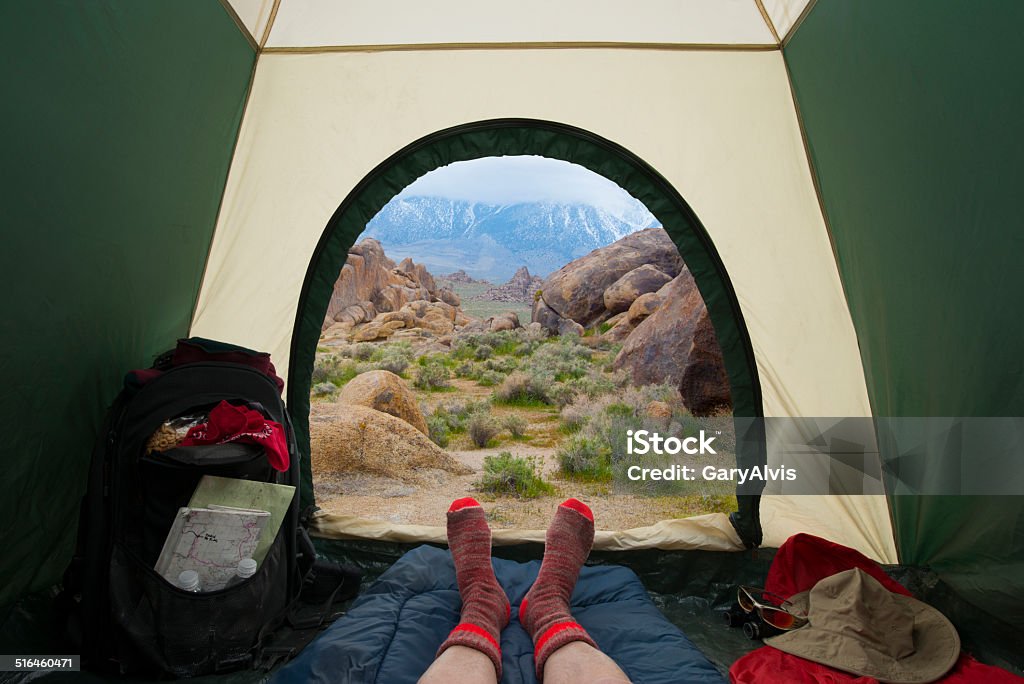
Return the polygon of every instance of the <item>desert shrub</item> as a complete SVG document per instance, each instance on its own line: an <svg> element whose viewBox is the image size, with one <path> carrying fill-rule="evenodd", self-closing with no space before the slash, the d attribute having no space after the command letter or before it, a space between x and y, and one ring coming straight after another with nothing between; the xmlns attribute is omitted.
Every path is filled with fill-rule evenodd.
<svg viewBox="0 0 1024 684"><path fill-rule="evenodd" d="M602 335L610 330L614 327L614 324L606 322L602 322L597 328L598 334Z"/></svg>
<svg viewBox="0 0 1024 684"><path fill-rule="evenodd" d="M443 424L445 429L448 433L455 432L460 432L465 428L461 418L453 412L451 405L441 404L434 408L432 412L424 414L429 428L432 432L431 421L438 421L439 424Z"/></svg>
<svg viewBox="0 0 1024 684"><path fill-rule="evenodd" d="M478 360L485 360L493 356L495 351L493 347L487 344L481 344L475 348L474 357Z"/></svg>
<svg viewBox="0 0 1024 684"><path fill-rule="evenodd" d="M493 345L496 355L507 355L514 354L519 344L516 337L512 335L512 331L502 331L503 334L507 334L509 336L496 343L498 344Z"/></svg>
<svg viewBox="0 0 1024 684"><path fill-rule="evenodd" d="M610 450L607 445L600 440L578 435L569 439L556 453L561 471L568 476L587 480L600 481L608 481L612 479L612 463Z"/></svg>
<svg viewBox="0 0 1024 684"><path fill-rule="evenodd" d="M642 415L632 406L623 402L617 402L608 405L589 423L585 432L609 447L611 462L617 463L627 459L628 430L642 430L645 426Z"/></svg>
<svg viewBox="0 0 1024 684"><path fill-rule="evenodd" d="M457 406L458 410L467 420L474 415L479 414L490 414L491 406L489 402L485 400L474 400L470 399Z"/></svg>
<svg viewBox="0 0 1024 684"><path fill-rule="evenodd" d="M583 345L565 338L560 338L558 342L543 345L532 355L531 366L538 372L551 376L558 381L581 377L587 374L592 356L591 350Z"/></svg>
<svg viewBox="0 0 1024 684"><path fill-rule="evenodd" d="M501 423L502 427L508 430L512 437L519 438L525 435L528 425L528 421L520 415L514 414L508 414L502 418Z"/></svg>
<svg viewBox="0 0 1024 684"><path fill-rule="evenodd" d="M465 402L451 402L440 404L431 412L430 416L444 421L451 433L460 433L466 430L469 419L475 414L489 414L490 406L488 402L481 400L469 400Z"/></svg>
<svg viewBox="0 0 1024 684"><path fill-rule="evenodd" d="M624 373L610 376L596 369L591 368L584 376L567 381L567 385L572 388L574 397L580 395L590 398L594 398L612 392L626 384Z"/></svg>
<svg viewBox="0 0 1024 684"><path fill-rule="evenodd" d="M541 477L537 459L514 456L509 452L503 452L498 455L485 457L482 476L478 486L482 491L498 494L507 494L526 499L533 498L554 492L554 488Z"/></svg>
<svg viewBox="0 0 1024 684"><path fill-rule="evenodd" d="M556 383L548 388L547 392L550 402L561 409L574 401L577 395L577 390L568 383Z"/></svg>
<svg viewBox="0 0 1024 684"><path fill-rule="evenodd" d="M486 447L491 440L498 435L500 429L495 421L486 413L475 413L470 416L467 425L467 431L473 443L480 448Z"/></svg>
<svg viewBox="0 0 1024 684"><path fill-rule="evenodd" d="M366 342L359 343L351 347L352 353L352 357L360 361L367 361L372 358L376 350L376 345Z"/></svg>
<svg viewBox="0 0 1024 684"><path fill-rule="evenodd" d="M526 327L515 330L516 338L521 342L540 342L546 340L549 336L549 332L542 327L538 328L533 328Z"/></svg>
<svg viewBox="0 0 1024 684"><path fill-rule="evenodd" d="M317 397L333 396L339 388L331 382L326 381L324 382L320 382L313 386L312 394Z"/></svg>
<svg viewBox="0 0 1024 684"><path fill-rule="evenodd" d="M590 418L591 414L589 405L578 402L573 402L561 408L560 417L563 429L568 432L576 432L583 428Z"/></svg>
<svg viewBox="0 0 1024 684"><path fill-rule="evenodd" d="M674 386L668 383L645 385L636 389L646 401L660 401L678 405L682 411L681 399L678 389Z"/></svg>
<svg viewBox="0 0 1024 684"><path fill-rule="evenodd" d="M532 340L522 342L516 345L512 353L516 356L523 357L530 356L535 353L540 346L541 342Z"/></svg>
<svg viewBox="0 0 1024 684"><path fill-rule="evenodd" d="M491 331L485 332L471 333L459 336L454 345L452 354L455 359L465 359L476 358L481 360L494 355L502 355L512 353L519 341L516 331ZM477 351L482 347L490 347L490 351Z"/></svg>
<svg viewBox="0 0 1024 684"><path fill-rule="evenodd" d="M465 361L455 367L454 371L454 375L459 378L470 378L477 375L476 365L471 362Z"/></svg>
<svg viewBox="0 0 1024 684"><path fill-rule="evenodd" d="M311 382L315 384L318 383L327 382L329 365L336 362L336 357L328 357L317 357L314 362L314 366L311 375Z"/></svg>
<svg viewBox="0 0 1024 684"><path fill-rule="evenodd" d="M455 361L468 361L473 359L476 346L468 344L465 338L461 338L454 341L451 348L450 357Z"/></svg>
<svg viewBox="0 0 1024 684"><path fill-rule="evenodd" d="M401 375L412 362L414 355L410 342L399 342L379 346L372 356L373 364L375 368L388 371Z"/></svg>
<svg viewBox="0 0 1024 684"><path fill-rule="evenodd" d="M454 367L457 365L457 361L451 358L450 354L442 352L437 352L435 353L430 353L419 356L416 359L416 364L423 366L434 364L440 364L446 367Z"/></svg>
<svg viewBox="0 0 1024 684"><path fill-rule="evenodd" d="M607 356L603 365L602 369L604 372L611 373L615 371L614 366L614 362L616 358L621 350L623 345L620 343L614 343L606 345L601 345L603 351L607 351Z"/></svg>
<svg viewBox="0 0 1024 684"><path fill-rule="evenodd" d="M427 363L421 365L418 369L414 382L414 386L420 389L429 390L436 390L446 388L450 386L450 372L442 362L432 360Z"/></svg>
<svg viewBox="0 0 1024 684"><path fill-rule="evenodd" d="M458 335L454 342L454 349L468 357L472 355L476 347L484 343L486 332L473 332Z"/></svg>
<svg viewBox="0 0 1024 684"><path fill-rule="evenodd" d="M434 443L443 448L447 446L449 441L450 428L445 416L439 415L435 413L426 418L429 437Z"/></svg>
<svg viewBox="0 0 1024 684"><path fill-rule="evenodd" d="M333 355L321 357L316 359L312 373L311 380L313 385L328 382L340 387L357 375L359 371L357 364L340 356Z"/></svg>
<svg viewBox="0 0 1024 684"><path fill-rule="evenodd" d="M375 363L376 367L381 370L385 370L393 373L401 376L408 367L410 362L406 359L395 356L389 356Z"/></svg>
<svg viewBox="0 0 1024 684"><path fill-rule="evenodd" d="M518 366L518 362L513 357L504 356L500 357L487 359L482 365L484 369L507 374L517 370Z"/></svg>
<svg viewBox="0 0 1024 684"><path fill-rule="evenodd" d="M645 411L650 399L640 390L630 387L617 392L591 397L581 395L572 403L564 407L561 412L562 426L568 432L578 432L578 437L591 440L607 451L610 462L617 463L627 459L628 430L645 429L664 432L664 419L647 418Z"/></svg>
<svg viewBox="0 0 1024 684"><path fill-rule="evenodd" d="M497 371L485 370L480 373L477 377L477 383L482 386L487 387L498 385L500 383L505 379L506 375Z"/></svg>
<svg viewBox="0 0 1024 684"><path fill-rule="evenodd" d="M548 392L549 383L545 382L539 375L522 372L514 372L508 376L494 392L495 401L500 403L526 405L540 403L547 404L551 402Z"/></svg>

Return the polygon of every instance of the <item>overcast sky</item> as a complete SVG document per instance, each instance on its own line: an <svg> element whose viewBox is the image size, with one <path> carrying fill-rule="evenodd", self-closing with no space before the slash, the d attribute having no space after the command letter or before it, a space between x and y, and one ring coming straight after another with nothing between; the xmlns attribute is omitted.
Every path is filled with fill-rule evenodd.
<svg viewBox="0 0 1024 684"><path fill-rule="evenodd" d="M630 196L615 183L580 166L563 161L536 156L485 157L465 162L457 162L426 174L404 189L398 196L432 196L494 204L540 201L552 201L590 204L613 211L631 202Z"/></svg>

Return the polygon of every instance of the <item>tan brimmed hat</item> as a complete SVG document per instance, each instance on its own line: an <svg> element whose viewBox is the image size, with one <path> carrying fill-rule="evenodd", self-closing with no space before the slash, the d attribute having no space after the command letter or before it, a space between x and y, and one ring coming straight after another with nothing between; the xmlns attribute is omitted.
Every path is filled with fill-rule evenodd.
<svg viewBox="0 0 1024 684"><path fill-rule="evenodd" d="M954 626L937 610L913 598L888 591L876 580L857 567L822 579L808 592L803 592L790 598L794 612L806 615L809 622L804 627L764 640L766 644L785 652L854 674L872 677L884 683L923 684L939 679L951 669L959 657L960 641Z"/></svg>

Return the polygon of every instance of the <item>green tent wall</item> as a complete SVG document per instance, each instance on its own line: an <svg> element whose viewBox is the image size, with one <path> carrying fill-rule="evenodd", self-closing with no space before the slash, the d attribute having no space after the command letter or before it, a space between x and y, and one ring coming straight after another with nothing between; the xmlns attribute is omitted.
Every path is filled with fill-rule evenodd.
<svg viewBox="0 0 1024 684"><path fill-rule="evenodd" d="M1019 204L1024 145L1020 124L1024 103L1024 44L1019 40L1024 8L1021 3L891 2L884 0L818 1L784 51L799 106L863 360L873 412L876 416L1024 416L1024 321L1019 314L1020 295L1024 292L1024 240ZM901 562L935 566L967 599L1017 625L1024 616L1024 497L968 496L891 497L890 501Z"/></svg>
<svg viewBox="0 0 1024 684"><path fill-rule="evenodd" d="M2 448L5 496L0 499L0 527L4 548L0 580L0 605L58 581L70 557L91 448L103 416L127 369L149 366L153 357L187 334L256 55L220 3L167 0L136 2L50 0L0 4L0 46L4 75L0 122L5 138L2 290L5 294L0 350L5 387L0 396L0 414L7 437Z"/></svg>

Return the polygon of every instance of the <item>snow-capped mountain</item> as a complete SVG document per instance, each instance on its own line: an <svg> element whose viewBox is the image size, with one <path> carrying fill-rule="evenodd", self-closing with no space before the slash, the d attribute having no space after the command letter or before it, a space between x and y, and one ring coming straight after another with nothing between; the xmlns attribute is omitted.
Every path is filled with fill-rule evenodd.
<svg viewBox="0 0 1024 684"><path fill-rule="evenodd" d="M638 230L659 224L642 203L631 198L614 211L588 204L535 202L495 205L438 197L400 196L393 199L368 224L364 235L380 240L390 258L399 259L409 256L426 265L434 274L464 269L472 276L502 282L521 266L526 265L533 274L546 275L572 260Z"/></svg>

